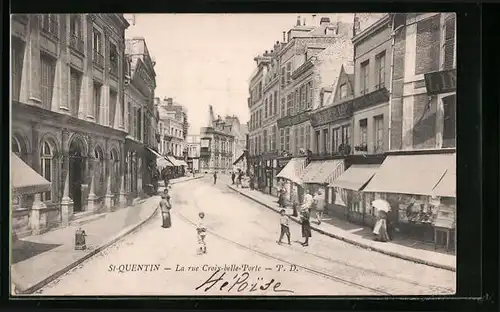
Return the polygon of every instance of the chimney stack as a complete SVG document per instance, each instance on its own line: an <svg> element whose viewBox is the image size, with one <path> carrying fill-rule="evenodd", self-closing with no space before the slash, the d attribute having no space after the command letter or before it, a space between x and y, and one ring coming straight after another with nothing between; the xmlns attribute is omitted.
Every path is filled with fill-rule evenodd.
<svg viewBox="0 0 500 312"><path fill-rule="evenodd" d="M330 18L326 17L322 17L320 21L320 25L322 26L326 25L330 23Z"/></svg>
<svg viewBox="0 0 500 312"><path fill-rule="evenodd" d="M315 25L316 21L316 14L313 14L312 17L312 25Z"/></svg>
<svg viewBox="0 0 500 312"><path fill-rule="evenodd" d="M287 32L283 31L283 43L286 43L286 33Z"/></svg>
<svg viewBox="0 0 500 312"><path fill-rule="evenodd" d="M296 26L301 26L301 20L299 15L297 18L297 22Z"/></svg>

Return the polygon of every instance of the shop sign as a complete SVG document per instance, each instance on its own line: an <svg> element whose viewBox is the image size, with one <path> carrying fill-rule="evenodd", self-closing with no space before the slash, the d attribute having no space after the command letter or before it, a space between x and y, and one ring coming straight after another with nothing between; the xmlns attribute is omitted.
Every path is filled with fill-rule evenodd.
<svg viewBox="0 0 500 312"><path fill-rule="evenodd" d="M389 101L389 93L387 89L385 88L381 88L377 90L357 98L353 100L354 111L356 111L368 108Z"/></svg>
<svg viewBox="0 0 500 312"><path fill-rule="evenodd" d="M309 120L309 111L305 111L303 112L293 116L286 116L277 120L277 122L278 128L282 128L292 126L298 124L300 124L308 120Z"/></svg>
<svg viewBox="0 0 500 312"><path fill-rule="evenodd" d="M452 92L456 91L456 69L449 70L445 70L436 72L428 73L424 75L427 92L428 95L434 95L444 93Z"/></svg>
<svg viewBox="0 0 500 312"><path fill-rule="evenodd" d="M350 100L321 111L315 113L310 115L311 125L314 127L321 125L326 124L342 119L352 116L353 110L353 102L354 101Z"/></svg>

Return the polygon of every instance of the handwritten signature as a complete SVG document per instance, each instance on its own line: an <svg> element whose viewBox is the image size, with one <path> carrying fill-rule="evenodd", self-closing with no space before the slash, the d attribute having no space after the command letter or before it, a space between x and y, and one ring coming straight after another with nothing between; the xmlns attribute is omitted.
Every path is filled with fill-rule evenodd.
<svg viewBox="0 0 500 312"><path fill-rule="evenodd" d="M220 284L219 290L222 291L228 286L231 286L227 290L227 292L231 292L234 288L236 292L242 292L248 289L249 292L262 291L266 291L272 287L272 291L278 293L294 293L294 291L280 288L282 286L281 282L272 279L265 283L263 281L263 277L259 277L252 282L249 281L250 275L247 271L241 274L237 274L229 281L224 279L226 272L222 272L220 275L221 271L222 270L218 270L210 276L207 280L194 289L198 290L205 287L204 292L206 292Z"/></svg>

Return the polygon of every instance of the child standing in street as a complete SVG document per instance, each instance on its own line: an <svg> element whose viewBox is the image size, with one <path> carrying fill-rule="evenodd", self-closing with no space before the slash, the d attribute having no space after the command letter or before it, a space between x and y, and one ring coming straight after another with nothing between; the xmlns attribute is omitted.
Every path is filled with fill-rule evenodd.
<svg viewBox="0 0 500 312"><path fill-rule="evenodd" d="M279 239L277 243L280 244L282 243L282 240L285 235L287 236L288 243L290 246L290 238L289 219L287 215L286 217L285 210L286 209L282 209L280 212L281 216L280 218L280 222L281 230Z"/></svg>
<svg viewBox="0 0 500 312"><path fill-rule="evenodd" d="M205 216L203 212L200 212L199 215L200 220L197 226L198 246L199 244L198 253L199 254L204 254L207 252L205 239L206 235L206 227L203 221L204 217Z"/></svg>

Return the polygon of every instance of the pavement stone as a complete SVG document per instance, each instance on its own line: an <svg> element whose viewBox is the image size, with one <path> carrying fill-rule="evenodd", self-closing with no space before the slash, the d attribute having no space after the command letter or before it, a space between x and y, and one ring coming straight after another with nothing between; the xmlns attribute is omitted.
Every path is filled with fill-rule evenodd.
<svg viewBox="0 0 500 312"><path fill-rule="evenodd" d="M35 235L23 238L12 245L12 254L22 258L26 252L28 257L11 265L11 282L14 286L17 293L32 293L63 274L122 238L138 229L156 215L160 196L153 196L142 200L135 205L104 214L105 216L84 224L75 223L40 235ZM87 234L86 240L87 250L74 250L74 241L75 233L78 228L82 228ZM194 177L183 177L169 181L172 185L183 182L204 177L199 175ZM29 257L29 253L40 252L36 255Z"/></svg>
<svg viewBox="0 0 500 312"><path fill-rule="evenodd" d="M323 222L320 226L312 223L311 228L320 233L346 242L358 246L382 253L391 256L434 267L451 271L456 271L456 256L431 251L412 248L399 245L388 242L379 242L372 240L366 239L332 225ZM236 188L235 186L228 184L228 188L278 213L282 208L278 207L275 197L263 193L256 190L251 190L247 188ZM291 216L291 219L300 224L300 218ZM287 208L287 214L291 214L292 208Z"/></svg>

